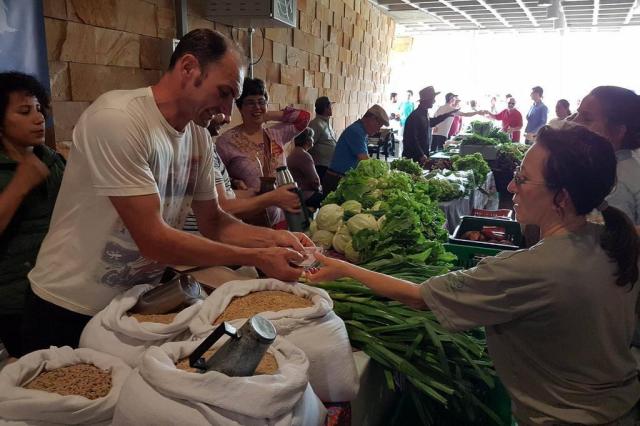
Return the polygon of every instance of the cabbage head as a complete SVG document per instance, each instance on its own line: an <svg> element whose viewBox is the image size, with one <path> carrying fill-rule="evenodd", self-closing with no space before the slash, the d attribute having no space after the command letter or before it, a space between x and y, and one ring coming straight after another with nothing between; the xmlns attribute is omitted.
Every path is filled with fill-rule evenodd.
<svg viewBox="0 0 640 426"><path fill-rule="evenodd" d="M354 263L358 263L360 259L360 257L359 252L354 249L352 243L352 241L349 241L345 247L345 253L344 251L345 256L350 262Z"/></svg>
<svg viewBox="0 0 640 426"><path fill-rule="evenodd" d="M340 254L344 254L346 245L352 241L352 237L347 226L343 224L335 234L332 241L333 248Z"/></svg>
<svg viewBox="0 0 640 426"><path fill-rule="evenodd" d="M345 202L344 202L341 207L342 207L345 213L351 213L355 215L356 214L361 213L362 209L362 205L360 202L353 200L349 200Z"/></svg>
<svg viewBox="0 0 640 426"><path fill-rule="evenodd" d="M351 234L354 235L359 231L363 229L370 229L378 232L378 224L376 218L370 214L361 213L355 215L347 221L347 226Z"/></svg>
<svg viewBox="0 0 640 426"><path fill-rule="evenodd" d="M380 229L382 229L383 224L386 219L386 217L387 216L383 215L377 220L379 230Z"/></svg>
<svg viewBox="0 0 640 426"><path fill-rule="evenodd" d="M329 250L332 246L332 242L334 235L331 231L319 230L312 235L311 239L315 244L320 246L324 249Z"/></svg>
<svg viewBox="0 0 640 426"><path fill-rule="evenodd" d="M316 219L316 223L319 230L323 230L333 232L337 231L342 222L344 211L339 205L335 204L329 204L320 208L317 215Z"/></svg>
<svg viewBox="0 0 640 426"><path fill-rule="evenodd" d="M308 232L310 236L314 234L318 229L316 221L315 220L311 222L310 225Z"/></svg>

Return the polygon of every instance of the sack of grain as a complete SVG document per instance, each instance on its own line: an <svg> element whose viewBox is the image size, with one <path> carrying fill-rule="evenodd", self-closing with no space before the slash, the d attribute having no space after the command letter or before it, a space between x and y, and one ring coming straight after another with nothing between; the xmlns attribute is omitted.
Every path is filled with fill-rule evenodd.
<svg viewBox="0 0 640 426"><path fill-rule="evenodd" d="M150 285L138 285L113 299L107 307L93 317L86 326L81 336L79 346L93 349L119 357L132 367L136 366L140 357L148 347L165 343L171 341L185 340L190 337L189 324L197 314L203 301L198 301L193 305L177 313L160 315L147 315L129 314L129 310L135 306L140 296L154 287Z"/></svg>
<svg viewBox="0 0 640 426"><path fill-rule="evenodd" d="M220 287L205 300L201 309L190 325L193 334L202 337L208 334L218 322L228 321L239 328L247 319L257 313L271 321L279 334L305 352L310 361L309 380L316 394L325 402L336 402L349 401L356 397L359 385L356 368L344 322L333 311L333 302L324 290L301 284L286 283L273 279L229 282Z"/></svg>
<svg viewBox="0 0 640 426"><path fill-rule="evenodd" d="M74 349L66 347L52 348L33 352L4 367L0 372L0 415L6 424L22 424L26 425L57 424L71 425L82 424L108 424L112 417L120 391L131 370L123 361L115 357L89 349Z"/></svg>
<svg viewBox="0 0 640 426"><path fill-rule="evenodd" d="M276 374L264 374L247 377L230 377L216 371L203 373L185 371L183 367L178 368L175 364L184 364L184 358L188 357L202 341L174 342L150 348L144 354L138 369L133 372L125 384L114 415L113 424L121 426L148 424L156 426L181 424L194 426L201 425L283 426L287 425L312 426L324 425L326 410L309 385L307 376L308 360L300 349L278 337L267 351L275 358L277 366ZM215 350L227 340L223 338L213 346Z"/></svg>

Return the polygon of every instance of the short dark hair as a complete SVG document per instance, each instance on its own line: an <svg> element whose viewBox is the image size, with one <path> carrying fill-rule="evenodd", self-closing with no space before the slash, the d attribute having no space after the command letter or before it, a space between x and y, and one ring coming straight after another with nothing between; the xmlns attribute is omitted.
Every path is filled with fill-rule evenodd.
<svg viewBox="0 0 640 426"><path fill-rule="evenodd" d="M589 93L596 98L601 106L608 125L624 125L627 129L622 142L622 148L634 150L640 147L640 97L631 90L625 88L614 86L598 86Z"/></svg>
<svg viewBox="0 0 640 426"><path fill-rule="evenodd" d="M508 95L507 93L505 97L508 98L512 98L512 96L509 92Z"/></svg>
<svg viewBox="0 0 640 426"><path fill-rule="evenodd" d="M390 97L390 99L392 99L398 95L397 92L391 92Z"/></svg>
<svg viewBox="0 0 640 426"><path fill-rule="evenodd" d="M34 76L16 71L0 72L0 129L4 126L7 108L9 103L10 95L17 92L36 97L41 106L43 115L46 117L47 113L50 108L50 98L47 90Z"/></svg>
<svg viewBox="0 0 640 426"><path fill-rule="evenodd" d="M557 129L545 125L537 134L536 142L546 149L549 154L544 166L544 179L548 186L557 191L556 198L562 189L567 191L578 215L585 215L601 205L616 183L616 170L617 164L613 146L604 138L581 126ZM630 219L622 211L610 206L601 211L605 222L605 230L602 234L600 244L610 258L618 264L616 285L622 286L629 284L633 285L638 279L638 257L640 253L640 240Z"/></svg>
<svg viewBox="0 0 640 426"><path fill-rule="evenodd" d="M539 86L535 86L532 88L532 92L537 93L541 96L543 96L543 88Z"/></svg>
<svg viewBox="0 0 640 426"><path fill-rule="evenodd" d="M412 97L413 95L414 94L412 90L407 90L407 94L408 92Z"/></svg>
<svg viewBox="0 0 640 426"><path fill-rule="evenodd" d="M245 78L243 84L242 92L240 96L235 101L237 107L240 108L242 107L244 99L249 96L264 96L268 102L268 93L264 81L260 79L256 78Z"/></svg>
<svg viewBox="0 0 640 426"><path fill-rule="evenodd" d="M571 115L570 106L570 104L568 100L564 99L561 99L557 101L557 104L560 105L568 111L569 115Z"/></svg>
<svg viewBox="0 0 640 426"><path fill-rule="evenodd" d="M309 138L313 139L314 134L314 130L311 128L307 127L300 133L294 138L294 142L295 146L301 147L304 146Z"/></svg>
<svg viewBox="0 0 640 426"><path fill-rule="evenodd" d="M171 57L169 65L169 70L173 69L180 58L187 54L194 55L202 68L209 64L218 61L230 50L234 50L243 58L242 50L239 46L221 33L210 29L195 29L184 35L176 47Z"/></svg>

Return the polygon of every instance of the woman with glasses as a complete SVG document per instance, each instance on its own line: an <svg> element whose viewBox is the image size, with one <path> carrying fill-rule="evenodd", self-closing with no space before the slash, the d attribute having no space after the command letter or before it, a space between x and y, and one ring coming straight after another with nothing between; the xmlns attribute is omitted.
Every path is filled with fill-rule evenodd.
<svg viewBox="0 0 640 426"><path fill-rule="evenodd" d="M286 164L286 146L298 134L306 128L310 120L310 113L289 107L279 111L267 111L268 95L263 80L247 78L244 82L241 96L235 101L242 117L242 123L226 132L219 137L216 144L217 150L232 179L242 180L251 192L258 193L261 187L260 176L275 178L277 168ZM283 226L284 215L281 209L293 212L299 211L300 205L298 194L290 191L276 191L272 207L267 208L269 226ZM265 125L270 121L280 122L270 127Z"/></svg>
<svg viewBox="0 0 640 426"><path fill-rule="evenodd" d="M537 142L529 150L509 186L518 223L539 225L542 235L541 242L528 249L506 252L482 260L476 267L431 278L419 285L363 269L344 262L316 255L325 266L309 274L310 281L325 281L347 276L360 281L381 295L398 300L416 308L432 310L442 325L450 330L466 330L482 326L486 328L488 348L498 374L511 396L513 412L519 424L585 424L635 425L640 419L637 403L640 398L640 381L630 345L636 323L638 303L638 260L640 241L628 217L605 201L616 181L616 158L610 142L583 127L567 124L560 129L545 127L538 133ZM603 226L586 221L586 215L595 208L601 209L605 222Z"/></svg>

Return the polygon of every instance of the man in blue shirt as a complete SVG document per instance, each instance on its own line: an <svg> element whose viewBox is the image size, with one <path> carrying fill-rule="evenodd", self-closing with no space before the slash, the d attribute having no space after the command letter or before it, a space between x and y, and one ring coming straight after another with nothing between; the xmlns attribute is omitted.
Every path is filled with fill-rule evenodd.
<svg viewBox="0 0 640 426"><path fill-rule="evenodd" d="M362 118L353 123L344 130L338 139L330 166L326 172L322 183L325 194L333 191L337 186L339 181L347 171L357 166L358 161L369 159L367 145L367 136L372 136L378 133L383 125L388 127L389 121L387 113L381 106L376 104L367 111Z"/></svg>
<svg viewBox="0 0 640 426"><path fill-rule="evenodd" d="M531 98L534 102L527 115L527 125L525 129L525 144L534 144L537 131L547 123L547 119L548 109L546 105L542 103L543 90L539 85L532 88Z"/></svg>

